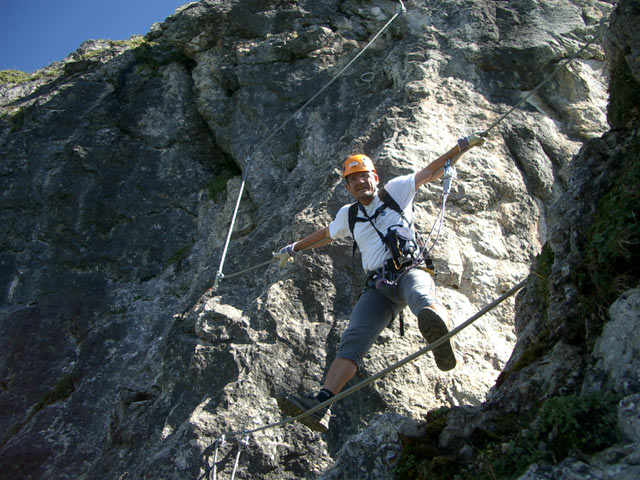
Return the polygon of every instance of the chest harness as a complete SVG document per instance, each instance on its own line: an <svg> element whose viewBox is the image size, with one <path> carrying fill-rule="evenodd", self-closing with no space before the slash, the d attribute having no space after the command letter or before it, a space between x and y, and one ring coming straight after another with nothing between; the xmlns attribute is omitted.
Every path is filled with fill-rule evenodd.
<svg viewBox="0 0 640 480"><path fill-rule="evenodd" d="M434 275L434 265L412 223L407 219L399 205L385 189L381 188L377 193L382 203L371 216L360 202L356 202L349 207L348 214L348 223L351 235L354 239L352 256L357 248L354 233L355 225L359 222L369 222L379 237L382 243L391 254L391 258L385 262L381 268L370 273L366 283L368 287L378 288L383 285L395 285L401 276L410 268L419 267ZM375 223L376 219L387 207L398 213L407 225L397 224L388 227L386 235L379 230ZM364 217L357 216L360 212Z"/></svg>

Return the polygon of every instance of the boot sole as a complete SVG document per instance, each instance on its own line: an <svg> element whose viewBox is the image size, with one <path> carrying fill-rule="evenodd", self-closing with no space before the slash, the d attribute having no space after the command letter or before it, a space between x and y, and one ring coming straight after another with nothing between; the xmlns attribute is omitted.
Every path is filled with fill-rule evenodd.
<svg viewBox="0 0 640 480"><path fill-rule="evenodd" d="M293 398L286 396L277 396L277 402L280 410L288 416L293 417L297 416L309 410ZM300 419L299 421L314 431L322 433L326 432L328 429L328 420L326 426L323 422L324 419L318 419L317 412Z"/></svg>
<svg viewBox="0 0 640 480"><path fill-rule="evenodd" d="M426 308L420 312L418 323L420 331L423 337L428 343L432 343L444 335L448 334L448 328L444 320L433 310ZM454 369L457 362L449 339L446 342L432 351L438 368L443 371L448 371Z"/></svg>

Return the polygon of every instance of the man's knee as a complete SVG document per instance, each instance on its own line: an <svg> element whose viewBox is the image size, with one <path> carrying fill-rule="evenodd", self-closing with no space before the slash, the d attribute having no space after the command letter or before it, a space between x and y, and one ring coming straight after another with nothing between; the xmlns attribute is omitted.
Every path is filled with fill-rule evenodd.
<svg viewBox="0 0 640 480"><path fill-rule="evenodd" d="M339 360L347 361L351 363L358 369L362 365L363 359L366 354L366 350L363 348L361 343L353 342L344 342L339 345L336 360L341 359Z"/></svg>

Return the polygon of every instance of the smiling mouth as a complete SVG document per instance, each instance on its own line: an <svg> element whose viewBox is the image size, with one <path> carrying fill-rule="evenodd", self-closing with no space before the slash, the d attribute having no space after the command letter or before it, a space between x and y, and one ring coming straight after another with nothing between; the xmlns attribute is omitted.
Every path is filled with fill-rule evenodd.
<svg viewBox="0 0 640 480"><path fill-rule="evenodd" d="M369 187L365 187L357 190L356 193L357 194L364 197L370 197L373 195L374 189L373 189Z"/></svg>

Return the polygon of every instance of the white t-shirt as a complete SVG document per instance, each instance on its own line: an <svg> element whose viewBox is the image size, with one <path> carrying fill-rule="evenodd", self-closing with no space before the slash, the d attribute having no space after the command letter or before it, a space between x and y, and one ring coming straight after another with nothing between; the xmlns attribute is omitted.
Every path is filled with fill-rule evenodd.
<svg viewBox="0 0 640 480"><path fill-rule="evenodd" d="M392 256L369 221L356 221L354 229L355 240L361 252L363 269L367 271L372 271L382 267L385 261ZM415 174L409 174L394 178L386 184L384 188L399 205L408 221L412 223L412 202L416 193L415 182ZM348 222L348 211L351 204L347 204L340 209L329 226L330 237L335 240L344 237L351 237ZM398 224L408 226L399 213L390 208L385 208L374 220L377 229L385 236L389 227ZM376 193L371 203L364 208L368 215L373 216L375 212L383 203ZM358 210L358 217L365 217Z"/></svg>

